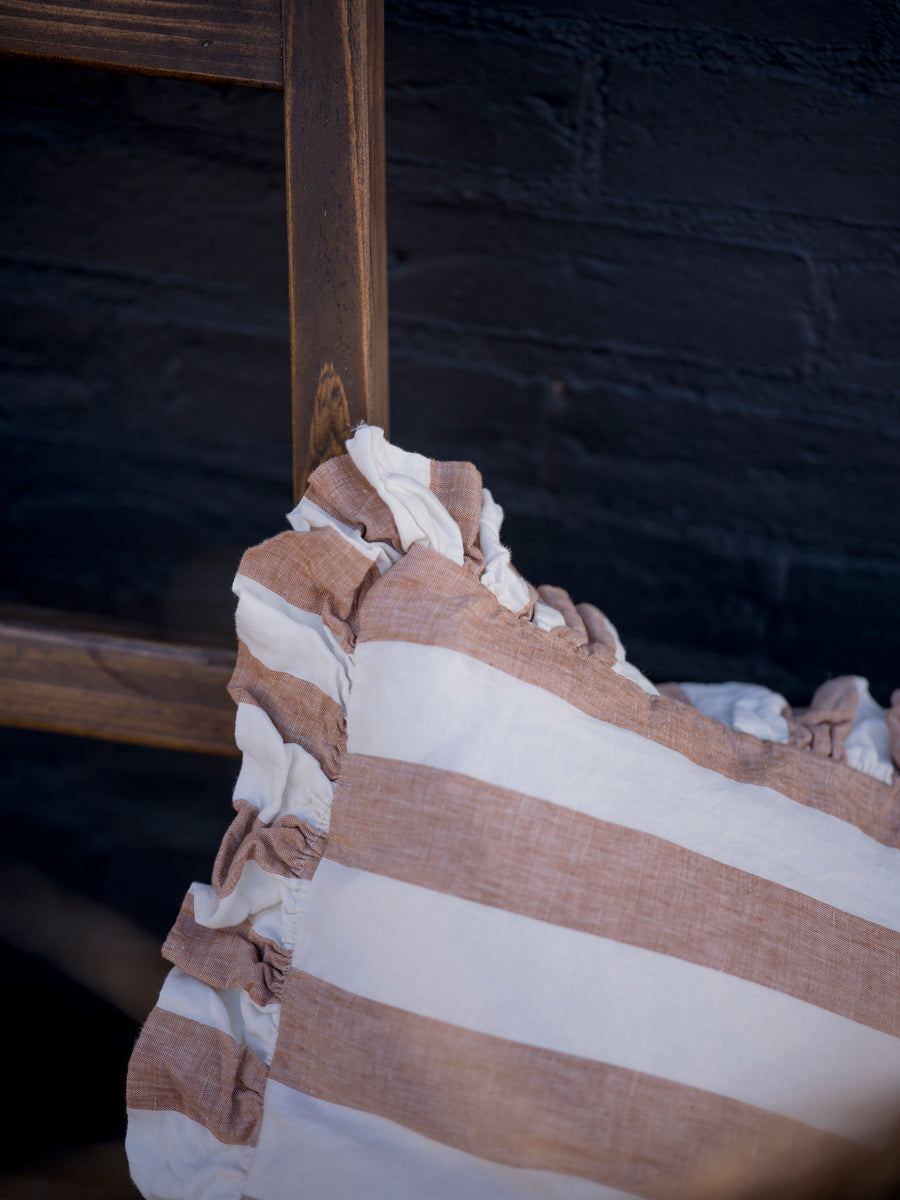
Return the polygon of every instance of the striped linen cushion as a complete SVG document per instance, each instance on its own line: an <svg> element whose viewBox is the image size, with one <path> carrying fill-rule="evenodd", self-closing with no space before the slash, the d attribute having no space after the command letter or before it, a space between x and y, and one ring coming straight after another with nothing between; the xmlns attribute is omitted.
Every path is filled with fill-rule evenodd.
<svg viewBox="0 0 900 1200"><path fill-rule="evenodd" d="M378 429L362 427L342 457L318 469L288 531L246 553L235 582L240 653L231 686L243 763L235 791L236 817L221 846L210 885L193 884L163 951L174 966L136 1047L129 1075L129 1154L134 1178L146 1197L273 1200L309 1198L669 1198L681 1193L700 1163L734 1148L767 1160L841 1146L862 1137L873 1106L900 1099L900 794L896 775L878 779L834 758L730 728L679 693L662 695L626 662L615 632L600 612L548 587L537 593L515 572L499 539L500 513L471 464L434 462L389 446Z"/></svg>

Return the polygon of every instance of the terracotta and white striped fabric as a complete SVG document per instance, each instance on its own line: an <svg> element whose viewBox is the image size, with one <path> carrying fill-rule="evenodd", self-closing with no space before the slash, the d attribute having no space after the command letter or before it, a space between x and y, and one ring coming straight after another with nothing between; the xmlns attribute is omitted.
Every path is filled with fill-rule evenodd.
<svg viewBox="0 0 900 1200"><path fill-rule="evenodd" d="M235 791L236 817L217 856L211 885L194 884L163 950L174 966L134 1053L129 1078L129 1153L134 1179L146 1197L216 1200L423 1200L601 1200L628 1195L662 1200L682 1194L700 1164L735 1147L765 1159L842 1146L863 1136L873 1109L900 1102L900 788L883 748L896 712L872 736L878 771L856 770L840 747L854 720L827 697L808 714L782 714L751 690L741 702L684 685L660 692L626 661L614 630L598 610L521 580L499 540L500 513L471 464L434 462L389 446L377 428L358 430L346 455L318 469L288 531L246 553L235 583L240 655L232 683L243 764ZM702 710L727 703L739 717L729 722ZM765 738L736 726L759 719Z"/></svg>

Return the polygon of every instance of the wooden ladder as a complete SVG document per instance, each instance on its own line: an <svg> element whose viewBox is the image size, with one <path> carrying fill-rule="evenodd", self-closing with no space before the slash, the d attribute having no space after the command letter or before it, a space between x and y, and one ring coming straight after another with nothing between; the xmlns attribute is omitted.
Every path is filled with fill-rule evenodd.
<svg viewBox="0 0 900 1200"><path fill-rule="evenodd" d="M285 112L294 494L299 499L312 468L341 451L352 426L362 420L388 427L383 38L383 0L0 0L0 52L121 71L284 90ZM75 628L27 611L0 622L0 724L234 756L233 707L225 689L234 664L234 654L201 646L173 645Z"/></svg>

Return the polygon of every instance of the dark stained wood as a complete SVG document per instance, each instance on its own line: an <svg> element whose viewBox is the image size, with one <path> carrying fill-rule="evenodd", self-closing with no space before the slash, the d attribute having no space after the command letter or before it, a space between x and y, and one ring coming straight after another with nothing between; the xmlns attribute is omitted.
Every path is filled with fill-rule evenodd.
<svg viewBox="0 0 900 1200"><path fill-rule="evenodd" d="M383 6L381 0L284 0L284 60L295 496L301 495L309 472L324 459L340 452L352 426L363 420L386 426L388 414L383 41Z"/></svg>
<svg viewBox="0 0 900 1200"><path fill-rule="evenodd" d="M234 706L226 690L236 657L228 651L165 644L88 632L44 628L0 622L0 723L25 728L98 737L160 747L236 756L234 737Z"/></svg>
<svg viewBox="0 0 900 1200"><path fill-rule="evenodd" d="M345 442L352 430L352 426L347 399L340 377L336 374L332 363L326 363L321 369L313 403L305 468L307 475L323 462L344 452Z"/></svg>
<svg viewBox="0 0 900 1200"><path fill-rule="evenodd" d="M279 88L285 86L294 474L298 497L313 467L341 451L353 425L362 420L388 426L383 36L383 0L282 0L247 0L0 0L0 53L28 55L103 68ZM234 756L233 705L225 691L236 658L232 652L156 643L138 638L3 618L0 612L0 724Z"/></svg>
<svg viewBox="0 0 900 1200"><path fill-rule="evenodd" d="M0 0L0 52L28 55L108 69L274 88L282 87L281 0L31 0Z"/></svg>

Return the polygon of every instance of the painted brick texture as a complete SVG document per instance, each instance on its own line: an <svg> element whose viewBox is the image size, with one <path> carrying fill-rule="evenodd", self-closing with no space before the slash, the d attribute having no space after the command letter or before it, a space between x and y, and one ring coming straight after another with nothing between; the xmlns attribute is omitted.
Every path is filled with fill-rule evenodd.
<svg viewBox="0 0 900 1200"><path fill-rule="evenodd" d="M526 574L553 579L606 607L640 665L656 678L756 679L780 688L800 704L829 673L869 673L883 702L900 676L900 645L894 620L900 585L900 549L891 497L900 462L897 329L900 276L900 92L895 73L898 21L892 6L614 2L608 5L455 6L418 2L392 6L404 63L400 79L388 73L394 434L428 452L475 456L508 512L507 535ZM440 80L431 70L414 98L416 40L429 64L449 48ZM484 119L472 118L471 74L481 72L487 46L493 70L482 85ZM533 138L522 145L523 79L530 82ZM428 96L450 97L459 78L458 103L428 109ZM461 67L449 50L452 40L473 48ZM486 137L497 143L491 161L483 160ZM458 148L473 125L471 153Z"/></svg>
<svg viewBox="0 0 900 1200"><path fill-rule="evenodd" d="M900 547L892 503L900 446L900 99L896 5L633 0L582 4L387 0L388 191L393 438L435 457L473 457L508 514L507 536L526 574L559 583L610 612L638 664L655 678L753 679L779 687L800 704L828 673L868 673L882 702L900 682L900 641L893 629L900 591ZM7 493L1 598L106 612L167 636L231 642L229 581L241 547L279 528L289 503L285 244L279 95L7 62L0 77L0 409Z"/></svg>

